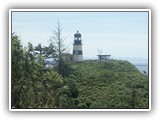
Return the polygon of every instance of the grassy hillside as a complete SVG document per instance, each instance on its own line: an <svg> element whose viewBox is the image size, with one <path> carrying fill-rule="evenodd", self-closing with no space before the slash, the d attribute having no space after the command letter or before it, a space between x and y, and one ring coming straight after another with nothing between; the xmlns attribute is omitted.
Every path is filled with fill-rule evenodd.
<svg viewBox="0 0 160 120"><path fill-rule="evenodd" d="M76 101L78 108L148 108L148 77L139 72L135 66L126 61L123 61L113 60L105 62L95 61L87 60L89 61L85 61L71 64L72 71L69 76L64 79L76 81L75 82L75 83L79 91L79 96Z"/></svg>

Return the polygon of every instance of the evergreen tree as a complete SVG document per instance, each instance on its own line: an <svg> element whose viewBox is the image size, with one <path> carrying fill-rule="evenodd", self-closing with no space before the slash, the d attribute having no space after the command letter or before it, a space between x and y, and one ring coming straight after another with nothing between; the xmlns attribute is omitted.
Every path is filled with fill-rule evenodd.
<svg viewBox="0 0 160 120"><path fill-rule="evenodd" d="M52 69L50 69L44 70L45 67L43 54L45 50L41 48L39 43L38 50L42 51L36 56L34 55L34 51L35 49L30 42L29 44L28 42L28 47L24 48L22 48L19 37L16 35L12 34L12 40L11 44L12 48L12 52L11 83L11 107L14 108L65 108L70 106L73 107L72 96L69 96L70 91L70 87L57 72ZM48 50L45 51L49 51L49 48Z"/></svg>

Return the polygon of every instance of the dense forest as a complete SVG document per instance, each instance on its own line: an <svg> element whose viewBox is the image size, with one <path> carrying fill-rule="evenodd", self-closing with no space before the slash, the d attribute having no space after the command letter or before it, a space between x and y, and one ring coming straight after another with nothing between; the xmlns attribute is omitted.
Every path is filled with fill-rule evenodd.
<svg viewBox="0 0 160 120"><path fill-rule="evenodd" d="M69 81L69 80L73 80L75 82L76 86L79 91L79 96L75 99L77 99L78 104L77 108L108 108L112 109L113 108L117 108L121 109L126 108L130 109L131 108L140 108L138 109L148 108L148 76L145 75L138 71L136 67L130 63L126 61L116 60L112 60L104 62L95 60L87 60L89 61L85 61L77 63L72 63L71 65L72 71L66 79Z"/></svg>
<svg viewBox="0 0 160 120"><path fill-rule="evenodd" d="M65 108L72 107L72 108L76 107L74 101L74 97L75 99L78 95L78 91L75 85L72 81L66 81L63 77L65 72L63 69L67 70L67 64L61 62L61 70L59 70L59 65L55 65L55 67L49 68L45 68L46 64L44 61L45 57L51 53L54 53L51 46L47 47L46 46L43 50L40 44L36 47L33 47L31 43L28 43L28 47L23 48L20 42L20 40L18 36L14 34L12 34L12 38L11 45L12 43L11 56L11 107L14 108ZM37 53L36 55L34 51L39 51L38 55ZM63 76L60 74L63 73Z"/></svg>
<svg viewBox="0 0 160 120"><path fill-rule="evenodd" d="M46 67L47 63L45 61L46 58L54 57L60 55L57 54L53 44L51 44L47 47L40 44L34 46L29 42L27 47L23 47L18 36L13 33L12 36L11 47L12 45L11 54L11 108L21 109L28 108L78 108L82 109L91 108L116 108L148 108L149 99L148 92L148 77L137 70L135 66L130 63L126 61L116 60L112 60L104 62L99 61L95 60L88 60L80 62L67 62L59 58L57 62L50 67Z"/></svg>

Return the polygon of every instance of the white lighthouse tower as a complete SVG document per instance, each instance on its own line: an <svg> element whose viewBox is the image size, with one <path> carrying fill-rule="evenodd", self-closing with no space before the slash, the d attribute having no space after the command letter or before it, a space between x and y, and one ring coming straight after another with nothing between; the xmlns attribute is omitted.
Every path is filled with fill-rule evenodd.
<svg viewBox="0 0 160 120"><path fill-rule="evenodd" d="M73 51L73 61L82 61L83 60L83 56L82 45L81 34L77 31L78 32L74 34L74 38Z"/></svg>

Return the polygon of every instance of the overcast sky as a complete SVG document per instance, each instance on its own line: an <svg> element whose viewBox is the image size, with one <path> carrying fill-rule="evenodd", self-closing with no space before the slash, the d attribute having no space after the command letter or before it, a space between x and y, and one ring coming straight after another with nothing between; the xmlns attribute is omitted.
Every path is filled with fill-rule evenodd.
<svg viewBox="0 0 160 120"><path fill-rule="evenodd" d="M109 54L115 57L126 57L133 58L131 57L144 58L144 59L148 58L148 12L12 12L12 31L16 33L21 39L21 42L25 47L29 41L35 46L39 43L46 46L49 44L49 39L52 34L52 32L55 28L59 19L61 24L63 28L62 32L62 36L66 39L66 44L70 44L70 53L72 53L73 47L73 43L74 35L77 30L82 34L83 50L84 57L94 57L98 54L97 49L102 50L102 54Z"/></svg>

